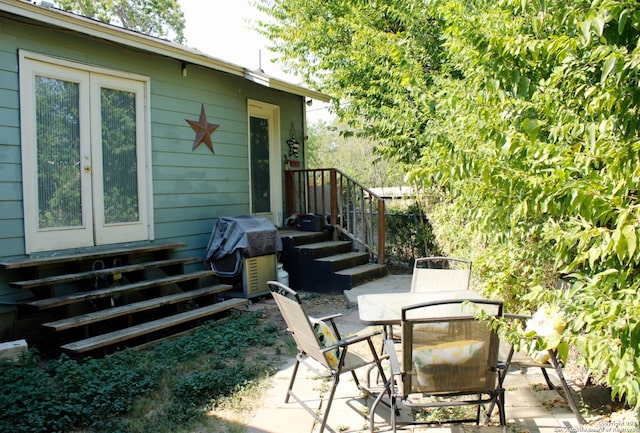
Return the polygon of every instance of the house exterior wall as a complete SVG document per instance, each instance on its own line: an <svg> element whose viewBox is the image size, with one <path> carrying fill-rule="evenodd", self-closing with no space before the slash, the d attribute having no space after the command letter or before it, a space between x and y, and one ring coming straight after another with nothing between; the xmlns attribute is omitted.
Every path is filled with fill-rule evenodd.
<svg viewBox="0 0 640 433"><path fill-rule="evenodd" d="M61 29L44 29L37 22L21 21L0 15L0 260L25 257L20 130L19 50L25 50L83 64L138 74L150 78L150 121L154 238L158 241L186 242L188 246L178 253L182 256L203 256L216 217L249 214L249 174L247 100L251 99L279 106L282 155L289 154L286 140L290 137L292 123L300 136L304 130L304 97L268 88L243 78L195 65L187 65L187 77L183 76L181 61ZM195 133L184 119L198 120L202 103L205 108L208 122L221 125L211 136L215 151L213 155L204 144L192 151ZM0 331L7 314L14 310L10 303L24 297L25 293L9 288L10 274L0 269ZM212 40L212 44L230 42Z"/></svg>

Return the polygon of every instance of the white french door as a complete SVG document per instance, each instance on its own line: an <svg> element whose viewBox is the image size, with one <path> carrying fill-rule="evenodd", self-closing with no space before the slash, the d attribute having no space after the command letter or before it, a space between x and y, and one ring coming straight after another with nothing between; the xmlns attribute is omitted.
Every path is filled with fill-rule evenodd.
<svg viewBox="0 0 640 433"><path fill-rule="evenodd" d="M249 125L250 193L250 204L251 214L266 217L277 227L281 227L283 222L282 195L281 153L280 144L280 114L278 106L249 99L248 104Z"/></svg>
<svg viewBox="0 0 640 433"><path fill-rule="evenodd" d="M23 169L23 189L26 253L150 239L146 145L145 81L109 75L93 70L76 69L65 64L55 64L21 55L21 114Z"/></svg>

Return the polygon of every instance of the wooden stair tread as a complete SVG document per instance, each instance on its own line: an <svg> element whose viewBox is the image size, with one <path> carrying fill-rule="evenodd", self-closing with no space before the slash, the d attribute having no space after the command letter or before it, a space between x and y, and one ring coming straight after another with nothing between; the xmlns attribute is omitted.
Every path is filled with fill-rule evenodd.
<svg viewBox="0 0 640 433"><path fill-rule="evenodd" d="M366 264L357 266L334 272L340 275L354 275L359 273L366 272L372 270L376 270L385 268L387 266L373 263Z"/></svg>
<svg viewBox="0 0 640 433"><path fill-rule="evenodd" d="M16 281L8 283L12 287L30 289L35 287L72 282L88 278L131 272L139 270L165 267L175 265L192 263L200 261L200 258L192 257L193 258L170 259L115 267L97 270L86 271L70 274L64 274L22 281Z"/></svg>
<svg viewBox="0 0 640 433"><path fill-rule="evenodd" d="M218 303L192 310L123 329L70 343L61 346L62 349L77 353L80 353L100 348L163 329L189 321L205 317L236 307L248 304L247 299L237 298L233 298Z"/></svg>
<svg viewBox="0 0 640 433"><path fill-rule="evenodd" d="M43 323L43 326L54 329L56 331L60 331L101 321L133 313L147 310L188 300L205 295L210 295L230 290L233 288L231 285L219 284L218 285L201 288L132 303L103 310L88 313L50 322Z"/></svg>
<svg viewBox="0 0 640 433"><path fill-rule="evenodd" d="M344 259L348 259L365 256L368 257L368 253L363 252L359 252L351 251L353 252L342 253L324 257L320 257L315 259L316 261L325 262L332 262L339 261Z"/></svg>
<svg viewBox="0 0 640 433"><path fill-rule="evenodd" d="M299 249L307 249L309 250L325 248L329 248L337 246L344 246L348 245L351 246L351 241L323 241L319 242L297 245L296 248Z"/></svg>
<svg viewBox="0 0 640 433"><path fill-rule="evenodd" d="M129 246L111 249L85 251L73 253L33 258L28 258L4 261L0 262L0 267L7 269L15 269L45 265L55 264L65 262L74 261L89 260L92 258L101 258L119 255L127 255L168 250L185 247L186 243L153 243L148 245L134 246Z"/></svg>
<svg viewBox="0 0 640 433"><path fill-rule="evenodd" d="M68 304L110 296L120 293L154 287L211 276L215 275L215 271L206 270L193 273L170 276L151 280L147 280L135 283L95 290L75 293L61 296L46 298L29 302L26 305L40 309L40 310Z"/></svg>

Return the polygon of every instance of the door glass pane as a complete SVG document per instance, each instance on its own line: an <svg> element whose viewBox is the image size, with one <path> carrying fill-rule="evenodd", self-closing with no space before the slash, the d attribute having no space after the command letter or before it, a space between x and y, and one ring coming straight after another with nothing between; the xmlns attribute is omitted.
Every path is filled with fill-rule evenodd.
<svg viewBox="0 0 640 433"><path fill-rule="evenodd" d="M126 91L102 88L101 92L102 146L105 224L135 222L139 220L137 168L136 141L136 108L135 93Z"/></svg>
<svg viewBox="0 0 640 433"><path fill-rule="evenodd" d="M42 76L36 76L36 125L38 220L39 228L73 227L82 226L80 135L79 112L79 84Z"/></svg>
<svg viewBox="0 0 640 433"><path fill-rule="evenodd" d="M251 188L253 213L267 213L271 211L270 183L269 172L270 174L269 161L269 126L268 119L256 117L251 117L250 122L251 164Z"/></svg>

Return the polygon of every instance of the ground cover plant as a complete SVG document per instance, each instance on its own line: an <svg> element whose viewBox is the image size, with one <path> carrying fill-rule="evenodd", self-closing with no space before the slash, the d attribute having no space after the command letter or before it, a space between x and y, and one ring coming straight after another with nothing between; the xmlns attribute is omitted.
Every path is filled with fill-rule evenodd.
<svg viewBox="0 0 640 433"><path fill-rule="evenodd" d="M16 433L31 432L120 432L135 433L190 432L197 426L221 422L206 414L228 396L251 386L275 372L288 352L284 328L277 322L263 320L265 312L235 312L226 320L208 322L194 333L140 350L129 349L98 359L89 358L76 360L65 355L49 360L42 359L34 350L17 363L3 362L0 368L0 431ZM217 432L227 428L218 426Z"/></svg>

